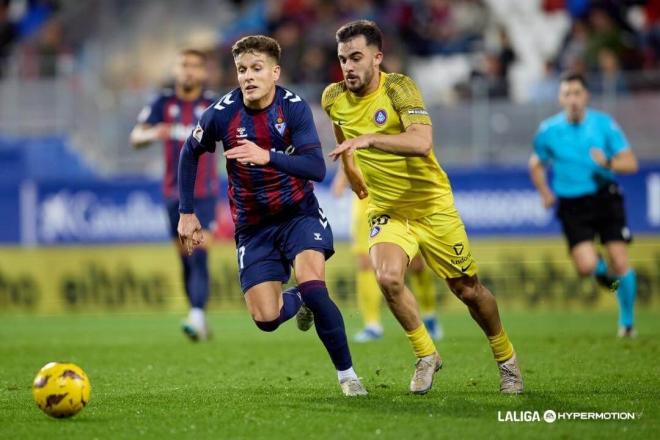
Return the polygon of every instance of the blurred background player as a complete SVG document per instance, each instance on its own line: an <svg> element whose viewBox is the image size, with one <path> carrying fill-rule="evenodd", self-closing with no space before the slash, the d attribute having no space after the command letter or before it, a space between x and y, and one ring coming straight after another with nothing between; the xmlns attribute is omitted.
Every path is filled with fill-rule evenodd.
<svg viewBox="0 0 660 440"><path fill-rule="evenodd" d="M351 249L357 259L356 283L355 287L358 309L361 315L364 326L352 339L356 342L368 342L377 340L382 338L384 330L381 321L381 309L382 295L374 274L369 255L369 220L367 215L368 197L363 200L355 196L352 200L352 214L351 231L352 245ZM444 334L436 313L436 290L432 273L424 263L423 258L418 254L411 262L407 273L412 290L417 296L425 326L434 340L440 340ZM332 183L332 192L335 197L340 197L350 185L341 167L337 171Z"/></svg>
<svg viewBox="0 0 660 440"><path fill-rule="evenodd" d="M558 201L557 215L561 223L575 268L581 276L594 275L601 284L616 290L619 307L619 337L633 337L636 333L634 326L634 306L636 294L636 274L629 264L626 245L633 239L627 226L622 191L615 181L615 174L630 174L638 171L638 163L622 130L611 116L588 107L589 95L585 76L575 73L568 73L560 80L559 101L564 110L542 122L534 139L534 152L530 159L530 174L546 208L552 207ZM600 256L593 242L597 234L605 248L608 262ZM553 170L552 189L548 186L546 178L546 167Z"/></svg>
<svg viewBox="0 0 660 440"><path fill-rule="evenodd" d="M241 288L248 308L257 327L263 331L272 332L294 315L298 315L298 327L305 332L314 322L318 336L324 345L337 371L338 382L345 396L355 396L368 394L353 369L342 314L330 297L325 282L325 260L334 254L333 234L327 219L319 205L311 181L321 182L325 176L326 169L320 142L308 103L294 93L275 84L279 78L281 49L277 41L269 37L258 35L243 37L232 46L239 87L227 94L205 112L197 126L184 145L179 166L180 218L178 230L189 251L204 240L200 224L193 211L194 201L192 194L198 162L203 153L215 151L217 142L222 142L227 163L229 186L228 193L236 231L235 235ZM294 268L297 286L282 292L282 286L290 277L291 267Z"/></svg>
<svg viewBox="0 0 660 440"><path fill-rule="evenodd" d="M181 246L177 233L179 196L177 176L177 170L181 148L203 112L216 98L212 92L204 90L204 85L207 78L207 63L205 53L192 49L185 49L178 54L174 68L174 89L163 89L153 102L145 107L138 116L138 123L131 132L130 141L135 148L143 148L159 141L163 142L165 163L165 175L163 183L163 190L170 226L169 231L180 254L183 270L183 283L190 307L189 314L182 327L185 334L192 340L205 340L210 336L205 311L209 293L208 247L212 236L210 232L215 216L215 209L219 188L216 160L216 156L211 154L204 157L199 161L198 176L194 192L196 213L202 224L206 238L204 245L196 248L192 255L188 255Z"/></svg>
<svg viewBox="0 0 660 440"><path fill-rule="evenodd" d="M415 83L406 75L381 72L382 52L382 33L374 21L358 20L342 26L336 33L338 56L345 81L330 84L323 92L322 105L332 121L339 145L329 155L336 160L341 157L345 172L352 188L361 199L369 197L368 214L371 226L369 238L370 255L379 285L392 312L406 333L417 359L409 390L416 394L424 394L432 388L434 374L441 368L442 362L435 345L420 319L418 306L414 296L404 283L406 268L419 251L435 273L445 279L451 291L467 306L470 313L487 337L500 373L500 392L507 394L523 393L523 382L514 349L502 325L495 296L480 282L464 225L455 207L448 177L439 165L433 152L431 120Z"/></svg>

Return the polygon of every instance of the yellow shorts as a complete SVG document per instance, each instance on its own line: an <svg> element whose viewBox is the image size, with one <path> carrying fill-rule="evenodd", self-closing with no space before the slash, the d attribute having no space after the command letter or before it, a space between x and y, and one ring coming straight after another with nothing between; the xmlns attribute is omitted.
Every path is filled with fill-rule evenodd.
<svg viewBox="0 0 660 440"><path fill-rule="evenodd" d="M369 236L369 248L379 243L392 243L401 247L411 260L420 251L427 265L437 275L442 278L456 278L466 275L473 275L477 273L477 265L471 253L470 246L464 225L457 210L453 207L418 219L409 219L399 216L392 212L372 212L369 218L371 229Z"/></svg>
<svg viewBox="0 0 660 440"><path fill-rule="evenodd" d="M370 233L369 219L367 215L367 209L369 201L368 197L361 200L355 196L352 205L352 225L351 229L352 241L352 251L356 254L369 254L369 231Z"/></svg>

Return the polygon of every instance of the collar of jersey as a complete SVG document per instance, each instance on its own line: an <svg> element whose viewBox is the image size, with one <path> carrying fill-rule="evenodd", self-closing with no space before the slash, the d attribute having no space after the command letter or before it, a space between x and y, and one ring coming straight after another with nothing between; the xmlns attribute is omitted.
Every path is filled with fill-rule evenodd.
<svg viewBox="0 0 660 440"><path fill-rule="evenodd" d="M271 109L277 100L278 95L280 86L276 85L276 89L275 94L272 101L269 105L264 108L260 109L252 109L246 106L243 100L243 94L241 89L239 88L241 103L243 107L248 114L257 114L262 112L266 112Z"/></svg>
<svg viewBox="0 0 660 440"><path fill-rule="evenodd" d="M569 121L566 115L566 112L562 111L562 121L569 126L576 127L581 127L585 125L592 114L592 110L589 106L585 109L585 113L583 118L580 122L576 123Z"/></svg>

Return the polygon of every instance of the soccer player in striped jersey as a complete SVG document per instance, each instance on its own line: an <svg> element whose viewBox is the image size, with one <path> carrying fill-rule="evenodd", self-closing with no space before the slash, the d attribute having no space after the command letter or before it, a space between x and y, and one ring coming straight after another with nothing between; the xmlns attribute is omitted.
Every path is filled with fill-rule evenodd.
<svg viewBox="0 0 660 440"><path fill-rule="evenodd" d="M219 141L224 147L229 183L228 193L234 222L240 282L248 309L257 327L270 333L296 314L300 330L308 330L313 324L337 371L338 380L343 393L348 396L368 394L354 371L341 313L329 296L325 283L325 260L334 253L332 230L314 194L312 181L322 181L326 171L320 143L309 106L299 95L275 84L280 75L280 46L274 39L264 36L248 36L237 41L232 48L240 87L228 93L205 112L183 148L179 167L180 203L179 235L189 249L203 242L200 223L194 213L193 189L198 162L204 153L214 151ZM283 292L283 283L288 281L292 266L298 285Z"/></svg>
<svg viewBox="0 0 660 440"><path fill-rule="evenodd" d="M189 314L182 327L185 334L193 341L206 340L209 334L205 311L209 293L208 248L211 236L210 230L215 217L215 209L219 186L215 155L208 155L200 161L198 169L198 179L194 191L196 202L196 212L203 226L203 232L207 239L204 246L199 247L189 256L181 246L177 233L179 196L177 177L178 164L181 148L204 110L218 98L213 93L203 88L207 77L206 55L202 52L191 48L179 52L174 69L175 89L164 89L151 104L145 106L138 116L138 123L131 132L130 141L135 148L145 147L162 140L165 163L165 174L163 182L163 192L170 225L169 232L179 252L183 269L183 283L190 307Z"/></svg>

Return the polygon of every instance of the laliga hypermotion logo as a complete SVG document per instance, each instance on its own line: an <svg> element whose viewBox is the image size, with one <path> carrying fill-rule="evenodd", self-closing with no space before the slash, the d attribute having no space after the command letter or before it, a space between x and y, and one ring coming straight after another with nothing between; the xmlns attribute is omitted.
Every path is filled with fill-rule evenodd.
<svg viewBox="0 0 660 440"><path fill-rule="evenodd" d="M499 422L511 422L515 423L526 422L539 422L543 421L549 424L564 420L588 420L619 421L636 420L639 416L632 412L574 412L570 411L562 412L558 412L549 409L543 412L541 417L541 412L529 410L525 411L498 411L497 417Z"/></svg>

